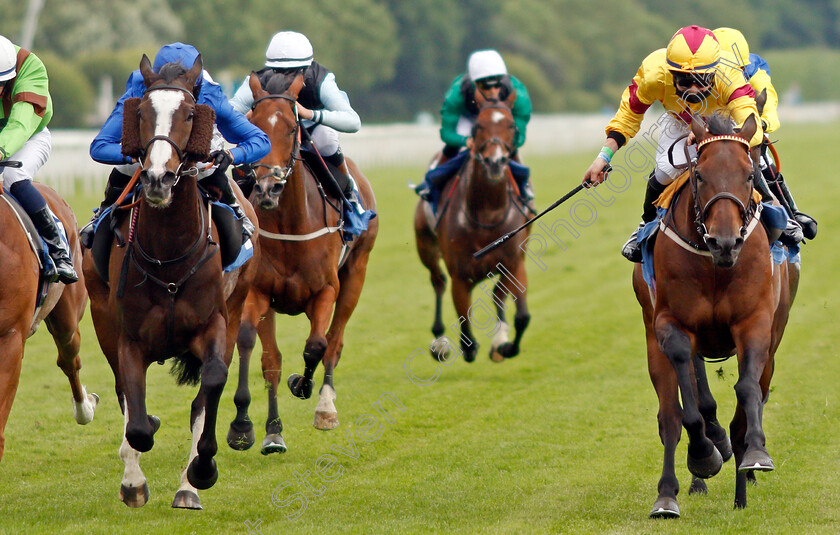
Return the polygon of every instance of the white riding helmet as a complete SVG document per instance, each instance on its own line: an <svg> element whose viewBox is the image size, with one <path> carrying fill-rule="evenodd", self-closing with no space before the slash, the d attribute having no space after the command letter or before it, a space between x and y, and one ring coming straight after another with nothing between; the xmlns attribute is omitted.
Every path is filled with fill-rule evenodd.
<svg viewBox="0 0 840 535"><path fill-rule="evenodd" d="M10 80L16 76L17 53L15 47L7 38L0 36L0 82Z"/></svg>
<svg viewBox="0 0 840 535"><path fill-rule="evenodd" d="M300 33L291 31L285 31L274 34L266 50L266 59L265 66L273 68L284 68L305 67L311 65L313 58L313 49L311 44L307 37Z"/></svg>
<svg viewBox="0 0 840 535"><path fill-rule="evenodd" d="M472 81L477 81L487 77L498 76L503 76L507 74L506 66L504 60L496 50L488 49L473 52L468 59L468 73Z"/></svg>

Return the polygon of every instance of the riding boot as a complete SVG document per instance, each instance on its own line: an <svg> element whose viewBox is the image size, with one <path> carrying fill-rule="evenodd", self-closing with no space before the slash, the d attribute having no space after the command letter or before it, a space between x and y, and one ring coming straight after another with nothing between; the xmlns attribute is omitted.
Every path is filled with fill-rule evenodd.
<svg viewBox="0 0 840 535"><path fill-rule="evenodd" d="M358 198L359 194L358 187L348 167L346 160L340 150L335 154L340 156L340 163L335 166L348 177L350 183L346 191L343 192L351 207L356 213L361 214L365 211L361 205ZM336 160L327 160L333 162Z"/></svg>
<svg viewBox="0 0 840 535"><path fill-rule="evenodd" d="M243 243L253 236L255 229L254 225L245 213L238 201L226 176L223 182L217 183L221 192L220 201L229 206L234 212L236 218L242 221Z"/></svg>
<svg viewBox="0 0 840 535"><path fill-rule="evenodd" d="M90 249L92 248L95 230L94 225L105 209L114 204L127 185L131 178L130 176L122 173L115 168L111 172L105 187L105 196L98 209L94 209L94 214L89 223L80 229L80 241L83 247Z"/></svg>
<svg viewBox="0 0 840 535"><path fill-rule="evenodd" d="M234 179L246 198L250 198L252 192L256 181L256 174L253 168L249 164L244 164L235 167L232 173Z"/></svg>
<svg viewBox="0 0 840 535"><path fill-rule="evenodd" d="M793 219L797 221L802 228L803 237L806 239L814 239L817 233L817 223L814 218L804 213L799 211L786 183L783 176L778 172L776 175L776 183L784 198L791 212Z"/></svg>
<svg viewBox="0 0 840 535"><path fill-rule="evenodd" d="M509 167L520 194L520 199L525 205L529 205L534 199L534 193L529 179L530 175L530 168L521 164L518 160L512 158L509 163Z"/></svg>
<svg viewBox="0 0 840 535"><path fill-rule="evenodd" d="M656 209L654 203L665 189L666 187L658 182L655 178L653 173L651 173L647 185L643 206L642 222L639 224L638 228L634 230L627 242L623 246L621 252L623 256L632 262L637 263L642 261L641 247L637 240L639 231L648 223L652 221L656 218Z"/></svg>
<svg viewBox="0 0 840 535"><path fill-rule="evenodd" d="M61 239L60 231L49 208L45 206L39 210L29 214L30 218L38 231L41 237L48 247L48 253L55 265L54 270L45 272L45 276L52 282L59 281L65 284L70 284L78 281L78 276L75 270L69 249Z"/></svg>

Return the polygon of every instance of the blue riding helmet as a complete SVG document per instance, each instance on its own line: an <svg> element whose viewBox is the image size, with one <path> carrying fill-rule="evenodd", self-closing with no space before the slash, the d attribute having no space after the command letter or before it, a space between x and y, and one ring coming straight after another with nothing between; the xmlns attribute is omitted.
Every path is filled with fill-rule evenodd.
<svg viewBox="0 0 840 535"><path fill-rule="evenodd" d="M178 42L164 45L159 51L155 57L153 65L153 71L157 73L163 65L169 63L180 62L186 69L190 69L194 65L195 61L199 54L194 46Z"/></svg>

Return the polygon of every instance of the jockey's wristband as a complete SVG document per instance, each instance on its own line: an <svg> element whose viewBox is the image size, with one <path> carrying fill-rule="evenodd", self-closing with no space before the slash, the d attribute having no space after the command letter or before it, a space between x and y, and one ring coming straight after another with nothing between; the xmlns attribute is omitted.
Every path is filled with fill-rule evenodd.
<svg viewBox="0 0 840 535"><path fill-rule="evenodd" d="M609 147L605 145L601 148L601 152L602 152L606 153L610 160L614 155L614 151Z"/></svg>
<svg viewBox="0 0 840 535"><path fill-rule="evenodd" d="M597 156L597 157L603 159L608 165L611 161L611 156L602 150Z"/></svg>

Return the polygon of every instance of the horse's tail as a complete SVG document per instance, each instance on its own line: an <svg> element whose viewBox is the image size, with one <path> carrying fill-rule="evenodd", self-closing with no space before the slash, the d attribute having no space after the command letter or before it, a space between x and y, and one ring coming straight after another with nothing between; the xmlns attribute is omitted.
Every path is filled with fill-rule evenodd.
<svg viewBox="0 0 840 535"><path fill-rule="evenodd" d="M170 370L170 374L176 377L176 381L178 385L197 385L201 377L201 368L202 362L189 351L184 354L177 356L173 362Z"/></svg>

